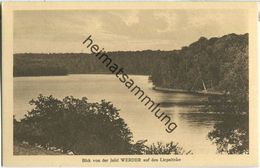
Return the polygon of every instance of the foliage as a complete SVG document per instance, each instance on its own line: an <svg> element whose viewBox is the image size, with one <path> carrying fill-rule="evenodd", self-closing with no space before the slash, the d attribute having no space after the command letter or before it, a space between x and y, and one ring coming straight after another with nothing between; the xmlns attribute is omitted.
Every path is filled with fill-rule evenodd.
<svg viewBox="0 0 260 168"><path fill-rule="evenodd" d="M249 83L248 70L248 34L242 35L230 34L219 38L210 38L212 39L201 38L187 47L183 47L179 52L177 52L170 57L165 58L158 62L158 67L164 67L154 69L152 76L153 83L157 86L177 89L194 90L203 90L202 80L204 82L208 90L230 93L226 99L232 101L232 104L228 104L228 106L232 105L233 110L239 112L248 112L248 94L249 92L248 87Z"/></svg>
<svg viewBox="0 0 260 168"><path fill-rule="evenodd" d="M32 66L24 65L24 67L14 67L14 76L18 77L21 76L56 76L67 75L68 73L66 69L66 68L50 66L48 65L34 65Z"/></svg>
<svg viewBox="0 0 260 168"><path fill-rule="evenodd" d="M51 96L47 96L39 95L36 100L31 100L30 104L35 106L21 121L17 121L14 117L14 142L27 142L31 145L40 146L46 149L58 149L65 154L72 152L75 154L83 154L87 155L94 154L145 154L151 153L154 151L161 152L161 154L184 154L182 149L173 144L164 146L161 145L156 147L149 148L144 143L147 141L139 141L133 144L132 134L127 125L119 115L119 110L113 106L110 102L103 100L99 103L89 103L85 97L81 99L77 99L71 96L60 100Z"/></svg>
<svg viewBox="0 0 260 168"><path fill-rule="evenodd" d="M130 145L132 134L124 122L122 118L119 117L118 110L110 103L103 100L99 103L88 103L87 98L77 99L73 97L65 97L62 101L57 99L52 96L45 97L40 95L37 100L32 100L30 104L36 107L26 115L26 118L21 120L21 123L15 131L14 135L15 139L29 142L31 144L37 144L45 147L46 148L55 146L60 149L65 153L71 151L75 154L126 154L130 151L131 145Z"/></svg>
<svg viewBox="0 0 260 168"><path fill-rule="evenodd" d="M140 154L158 154L184 154L189 155L187 154L192 154L191 150L186 152L183 148L179 147L178 143L171 142L169 143L164 144L161 142L154 143L148 146L144 145L145 144L140 144L140 142L136 144L138 144L140 151L139 149Z"/></svg>
<svg viewBox="0 0 260 168"><path fill-rule="evenodd" d="M216 144L217 146L218 153L237 154L248 154L249 152L249 131L248 126L249 128L248 121L248 115L228 115L230 116L224 118L223 122L219 123L214 126L214 130L209 133L208 138L213 141L212 142Z"/></svg>

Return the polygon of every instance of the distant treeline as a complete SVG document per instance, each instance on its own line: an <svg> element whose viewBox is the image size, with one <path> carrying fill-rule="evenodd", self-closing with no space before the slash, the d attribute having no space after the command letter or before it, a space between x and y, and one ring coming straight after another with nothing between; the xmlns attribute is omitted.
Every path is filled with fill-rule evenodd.
<svg viewBox="0 0 260 168"><path fill-rule="evenodd" d="M47 65L41 66L43 65L33 65L25 66L25 65L22 67L14 67L14 76L18 77L19 76L54 76L67 75L68 73L66 69L67 68L57 67Z"/></svg>
<svg viewBox="0 0 260 168"><path fill-rule="evenodd" d="M111 73L95 56L91 54L81 53L69 53L47 54L23 53L21 54L14 54L14 76L33 76L42 74L42 76L47 75L80 74L104 74ZM109 52L107 53L114 62L123 67L125 72L129 74L144 75L151 75L153 70L157 65L162 56L171 56L175 51L155 51L147 50L145 51L129 51ZM46 69L50 69L49 71Z"/></svg>

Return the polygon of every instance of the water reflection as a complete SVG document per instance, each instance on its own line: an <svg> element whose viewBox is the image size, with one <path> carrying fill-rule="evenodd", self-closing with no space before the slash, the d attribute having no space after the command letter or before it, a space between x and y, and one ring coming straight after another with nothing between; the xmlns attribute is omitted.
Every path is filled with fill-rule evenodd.
<svg viewBox="0 0 260 168"><path fill-rule="evenodd" d="M199 127L197 128L201 127L210 126L215 123L218 122L220 122L222 117L221 118L219 114L209 113L179 113L180 117L182 120L186 120L188 122L190 126Z"/></svg>
<svg viewBox="0 0 260 168"><path fill-rule="evenodd" d="M167 114L175 118L177 122L179 127L184 134L186 130L192 128L196 129L198 134L202 130L209 129L205 138L211 141L216 147L216 153L223 154L249 154L249 143L248 114L241 114L235 113L231 111L219 111L219 108L212 108L211 106L203 105L177 105L174 101L169 103L169 98L168 96L166 102L160 102ZM193 129L193 136L195 131Z"/></svg>

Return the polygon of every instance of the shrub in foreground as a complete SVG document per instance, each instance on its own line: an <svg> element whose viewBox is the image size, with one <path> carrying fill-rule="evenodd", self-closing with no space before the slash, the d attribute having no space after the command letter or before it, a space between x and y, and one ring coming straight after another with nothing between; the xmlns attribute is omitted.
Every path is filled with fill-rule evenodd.
<svg viewBox="0 0 260 168"><path fill-rule="evenodd" d="M29 103L35 107L20 121L14 120L14 141L21 142L25 141L31 145L40 146L47 149L58 149L65 154L69 153L86 155L91 154L118 154L184 154L183 150L172 143L164 147L161 143L159 146L146 146L144 141L139 141L133 144L132 134L127 125L119 115L119 110L110 103L103 100L99 103L89 103L85 97L81 99L77 99L71 96L60 100L51 96L45 96L39 95L36 100L31 100Z"/></svg>

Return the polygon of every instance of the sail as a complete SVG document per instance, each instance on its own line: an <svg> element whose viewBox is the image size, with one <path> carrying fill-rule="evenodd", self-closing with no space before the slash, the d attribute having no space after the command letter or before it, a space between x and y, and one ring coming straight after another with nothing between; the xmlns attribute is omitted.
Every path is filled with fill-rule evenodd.
<svg viewBox="0 0 260 168"><path fill-rule="evenodd" d="M203 80L202 79L203 89L204 87L203 91L207 92L207 89Z"/></svg>

